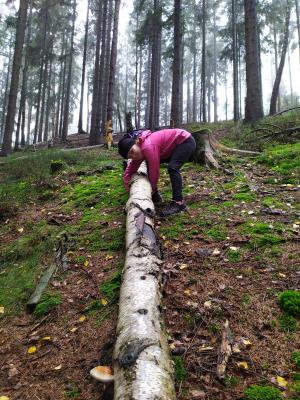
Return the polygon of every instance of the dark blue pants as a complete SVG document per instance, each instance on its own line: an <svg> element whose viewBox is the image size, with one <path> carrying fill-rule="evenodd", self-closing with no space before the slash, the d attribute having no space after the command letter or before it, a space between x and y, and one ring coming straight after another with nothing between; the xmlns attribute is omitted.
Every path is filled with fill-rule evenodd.
<svg viewBox="0 0 300 400"><path fill-rule="evenodd" d="M170 177L173 195L173 201L182 201L183 199L182 191L183 187L182 177L180 171L181 167L190 160L196 148L196 142L192 136L186 140L182 143L176 146L171 156L168 160L162 160L162 163L168 163L168 170Z"/></svg>

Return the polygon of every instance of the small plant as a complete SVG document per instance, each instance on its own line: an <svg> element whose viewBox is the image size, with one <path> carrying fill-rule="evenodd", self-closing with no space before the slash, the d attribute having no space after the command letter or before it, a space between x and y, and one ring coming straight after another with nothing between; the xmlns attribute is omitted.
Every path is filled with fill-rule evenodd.
<svg viewBox="0 0 300 400"><path fill-rule="evenodd" d="M55 295L45 294L40 302L36 307L34 314L39 317L43 316L49 313L52 309L56 308L60 303L61 305L61 299L59 295Z"/></svg>
<svg viewBox="0 0 300 400"><path fill-rule="evenodd" d="M291 357L292 361L295 365L297 370L300 371L300 351L297 351L293 352Z"/></svg>
<svg viewBox="0 0 300 400"><path fill-rule="evenodd" d="M283 398L282 394L280 390L274 387L268 386L252 385L246 389L244 393L245 395L245 400L282 400Z"/></svg>
<svg viewBox="0 0 300 400"><path fill-rule="evenodd" d="M293 398L296 400L296 399L300 399L300 381L296 381L293 385L290 386L291 390L295 393L292 394L296 397Z"/></svg>
<svg viewBox="0 0 300 400"><path fill-rule="evenodd" d="M74 385L73 384L67 389L69 390L66 390L65 394L67 398L70 398L77 399L81 392L79 388L78 388Z"/></svg>
<svg viewBox="0 0 300 400"><path fill-rule="evenodd" d="M183 358L180 356L175 356L173 358L175 366L175 377L177 382L181 382L185 380L187 375L186 369L185 367Z"/></svg>
<svg viewBox="0 0 300 400"><path fill-rule="evenodd" d="M286 333L292 333L297 331L297 320L292 316L285 314L279 319L281 329Z"/></svg>
<svg viewBox="0 0 300 400"><path fill-rule="evenodd" d="M240 381L239 377L233 376L225 376L224 381L224 385L225 383L226 388L231 388L238 385Z"/></svg>
<svg viewBox="0 0 300 400"><path fill-rule="evenodd" d="M279 302L281 309L287 313L288 314L295 317L300 317L300 292L292 290L286 290L288 291L281 292L279 295Z"/></svg>

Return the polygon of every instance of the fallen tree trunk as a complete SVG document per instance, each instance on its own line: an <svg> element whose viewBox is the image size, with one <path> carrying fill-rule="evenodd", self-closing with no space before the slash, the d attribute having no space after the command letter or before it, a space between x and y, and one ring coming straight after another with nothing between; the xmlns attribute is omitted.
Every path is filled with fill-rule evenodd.
<svg viewBox="0 0 300 400"><path fill-rule="evenodd" d="M115 400L172 400L176 399L173 377L173 366L170 357L168 344L162 321L161 308L161 259L160 248L154 228L154 216L155 212L153 203L151 199L151 186L147 177L147 168L144 162L138 172L133 176L129 200L126 207L127 215L126 246L126 258L120 296L119 315L117 329L117 339L114 351Z"/></svg>

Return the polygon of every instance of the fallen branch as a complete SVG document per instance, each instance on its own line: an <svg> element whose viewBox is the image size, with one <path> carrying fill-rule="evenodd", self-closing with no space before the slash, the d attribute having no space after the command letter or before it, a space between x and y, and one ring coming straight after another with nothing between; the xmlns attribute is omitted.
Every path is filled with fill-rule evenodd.
<svg viewBox="0 0 300 400"><path fill-rule="evenodd" d="M233 335L230 329L228 320L226 320L224 326L223 334L222 337L222 341L219 356L218 354L217 369L217 377L220 379L224 379L227 365L229 359L232 354L233 350L232 351L233 339Z"/></svg>
<svg viewBox="0 0 300 400"><path fill-rule="evenodd" d="M298 106L296 107L290 108L279 112L273 115L274 116L278 116L283 114L284 113L295 110L300 108L300 106Z"/></svg>
<svg viewBox="0 0 300 400"><path fill-rule="evenodd" d="M165 332L162 326L161 303L161 273L160 269L162 264L159 245L154 228L154 206L151 199L151 186L147 177L147 168L144 162L138 172L133 176L129 200L126 207L127 213L126 247L127 251L120 297L117 331L117 339L114 351L115 399L120 400L138 399L143 400L175 400L175 393L173 375L173 368L169 353L169 348Z"/></svg>
<svg viewBox="0 0 300 400"><path fill-rule="evenodd" d="M42 276L39 281L34 292L31 296L27 303L27 308L28 312L33 312L35 308L40 300L44 291L47 286L49 281L54 273L56 269L56 265L54 264L50 266Z"/></svg>

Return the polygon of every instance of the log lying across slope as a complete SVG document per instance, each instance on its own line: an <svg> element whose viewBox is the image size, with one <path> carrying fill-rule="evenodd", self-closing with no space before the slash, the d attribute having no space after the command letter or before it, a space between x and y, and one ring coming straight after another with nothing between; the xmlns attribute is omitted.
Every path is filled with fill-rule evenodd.
<svg viewBox="0 0 300 400"><path fill-rule="evenodd" d="M147 177L147 168L144 162L137 173L133 178L129 200L126 207L127 213L126 246L126 258L120 297L119 315L117 329L117 339L114 352L115 400L172 400L176 398L173 377L173 366L169 354L169 348L164 329L161 312L161 258L159 244L155 233L153 216L155 212L153 203L151 199L151 186Z"/></svg>

